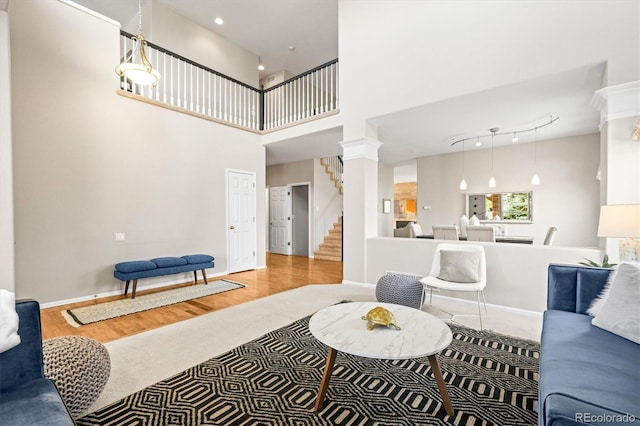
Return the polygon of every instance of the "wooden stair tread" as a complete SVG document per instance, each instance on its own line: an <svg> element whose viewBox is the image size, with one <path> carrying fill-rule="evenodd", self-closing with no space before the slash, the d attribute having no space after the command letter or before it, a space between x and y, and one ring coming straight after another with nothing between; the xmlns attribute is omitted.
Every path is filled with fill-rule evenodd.
<svg viewBox="0 0 640 426"><path fill-rule="evenodd" d="M317 259L335 261L342 261L342 216L338 217L338 221L333 223L333 228L329 230L327 235L325 235L323 242L319 244L318 250L314 250L314 258Z"/></svg>

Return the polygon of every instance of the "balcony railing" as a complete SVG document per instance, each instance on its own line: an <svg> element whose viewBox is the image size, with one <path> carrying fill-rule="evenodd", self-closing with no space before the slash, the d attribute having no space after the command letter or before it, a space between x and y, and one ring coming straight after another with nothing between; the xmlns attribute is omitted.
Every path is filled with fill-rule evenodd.
<svg viewBox="0 0 640 426"><path fill-rule="evenodd" d="M264 130L272 129L338 109L338 60L336 59L327 63L294 77L263 91L264 95Z"/></svg>
<svg viewBox="0 0 640 426"><path fill-rule="evenodd" d="M161 75L157 86L143 86L135 84L123 77L120 82L120 88L124 91L137 95L158 104L164 104L178 110L256 132L274 130L280 127L291 125L298 121L310 119L338 109L338 60L336 59L265 90L255 88L147 41L146 53L149 60ZM133 49L133 35L121 30L120 42L122 57Z"/></svg>

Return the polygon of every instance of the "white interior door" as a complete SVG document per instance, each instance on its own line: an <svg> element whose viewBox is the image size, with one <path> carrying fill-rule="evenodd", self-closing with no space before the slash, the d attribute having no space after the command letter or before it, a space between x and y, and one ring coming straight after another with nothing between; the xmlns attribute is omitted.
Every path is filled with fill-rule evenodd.
<svg viewBox="0 0 640 426"><path fill-rule="evenodd" d="M255 269L255 257L257 245L256 236L256 210L255 173L227 170L227 213L228 221L229 273L252 269Z"/></svg>
<svg viewBox="0 0 640 426"><path fill-rule="evenodd" d="M271 187L270 192L269 210L270 212L270 242L269 249L271 253L290 255L292 247L291 244L291 201L290 188L287 186Z"/></svg>

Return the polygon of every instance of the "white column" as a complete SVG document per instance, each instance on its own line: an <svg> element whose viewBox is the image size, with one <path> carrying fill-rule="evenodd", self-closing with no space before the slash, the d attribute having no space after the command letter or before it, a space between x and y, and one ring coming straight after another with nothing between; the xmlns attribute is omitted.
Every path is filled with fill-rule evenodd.
<svg viewBox="0 0 640 426"><path fill-rule="evenodd" d="M340 142L343 152L344 169L343 180L343 189L344 193L343 204L344 213L343 224L343 283L365 283L366 277L366 238L377 236L378 224L377 200L378 196L378 150L382 142L367 137L354 140Z"/></svg>
<svg viewBox="0 0 640 426"><path fill-rule="evenodd" d="M631 139L631 135L635 127L640 121L640 80L618 85L606 87L595 92L591 104L600 111L601 117L600 123L601 137L600 180L601 188L601 205L630 204L640 204L640 141ZM617 262L619 258L619 238L602 238L601 247L609 256L612 262Z"/></svg>
<svg viewBox="0 0 640 426"><path fill-rule="evenodd" d="M3 93L0 97L0 288L15 292L14 268L14 238L13 203L12 162L11 104L11 81L9 20L7 12L0 10L0 93Z"/></svg>

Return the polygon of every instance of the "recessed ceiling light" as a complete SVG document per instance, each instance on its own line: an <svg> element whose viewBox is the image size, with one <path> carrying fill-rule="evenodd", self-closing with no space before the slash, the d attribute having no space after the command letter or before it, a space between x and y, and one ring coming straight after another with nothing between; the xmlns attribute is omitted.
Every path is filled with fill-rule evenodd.
<svg viewBox="0 0 640 426"><path fill-rule="evenodd" d="M218 17L216 17L214 21L216 24L221 25L225 22L224 21L222 18Z"/></svg>
<svg viewBox="0 0 640 426"><path fill-rule="evenodd" d="M264 65L260 64L258 66L258 70L263 71L265 69Z"/></svg>
<svg viewBox="0 0 640 426"><path fill-rule="evenodd" d="M295 52L295 46L291 45L288 47L288 50L293 52L294 50Z"/></svg>

